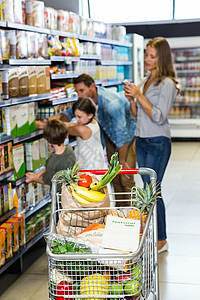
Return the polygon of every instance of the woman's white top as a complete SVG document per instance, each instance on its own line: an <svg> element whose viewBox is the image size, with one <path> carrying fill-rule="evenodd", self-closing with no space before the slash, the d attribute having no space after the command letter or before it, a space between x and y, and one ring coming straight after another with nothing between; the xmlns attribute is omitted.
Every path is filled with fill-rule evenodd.
<svg viewBox="0 0 200 300"><path fill-rule="evenodd" d="M89 139L85 140L84 140L80 137L76 137L77 143L76 147L75 148L75 153L77 161L79 161L79 164L83 164L82 169L92 169L90 170L99 169L105 169L105 160L104 153L100 138L100 129L98 124L95 120L95 124L90 123L84 126L88 126L92 131L92 134Z"/></svg>

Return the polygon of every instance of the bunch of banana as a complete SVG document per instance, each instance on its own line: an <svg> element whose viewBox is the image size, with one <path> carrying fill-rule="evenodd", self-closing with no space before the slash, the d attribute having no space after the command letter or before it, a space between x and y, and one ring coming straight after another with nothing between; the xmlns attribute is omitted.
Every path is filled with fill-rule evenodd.
<svg viewBox="0 0 200 300"><path fill-rule="evenodd" d="M76 200L78 202L82 205L89 204L87 203L93 202L97 202L102 201L106 194L105 194L101 192L90 190L87 188L79 186L73 183L70 183L70 187L71 189L72 195Z"/></svg>

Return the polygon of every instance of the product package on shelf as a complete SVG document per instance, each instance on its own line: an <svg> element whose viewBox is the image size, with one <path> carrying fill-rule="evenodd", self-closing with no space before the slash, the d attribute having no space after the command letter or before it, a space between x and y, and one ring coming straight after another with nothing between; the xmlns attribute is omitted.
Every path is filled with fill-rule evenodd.
<svg viewBox="0 0 200 300"><path fill-rule="evenodd" d="M9 199L8 188L8 184L4 183L1 183L0 192L1 199L0 200L0 215L3 215L9 211Z"/></svg>
<svg viewBox="0 0 200 300"><path fill-rule="evenodd" d="M68 32L69 30L69 12L65 10L58 10L57 13L57 28L59 31L63 31Z"/></svg>
<svg viewBox="0 0 200 300"><path fill-rule="evenodd" d="M35 132L36 129L35 124L35 104L36 103L32 102L28 104L28 112L29 128L29 133L34 132Z"/></svg>
<svg viewBox="0 0 200 300"><path fill-rule="evenodd" d="M41 164L40 163L40 145L39 140L37 140L35 141L26 142L25 144L26 162L26 170L29 171L34 171L39 168L40 168Z"/></svg>
<svg viewBox="0 0 200 300"><path fill-rule="evenodd" d="M26 189L26 207L29 209L34 206L35 206L35 200L34 187L32 183L26 183L25 187Z"/></svg>
<svg viewBox="0 0 200 300"><path fill-rule="evenodd" d="M6 122L5 109L0 108L0 137L5 135L7 133L6 130Z"/></svg>
<svg viewBox="0 0 200 300"><path fill-rule="evenodd" d="M29 96L29 81L27 67L22 67L18 68L19 85L19 97L25 97Z"/></svg>
<svg viewBox="0 0 200 300"><path fill-rule="evenodd" d="M32 1L32 25L37 27L44 28L44 2L40 1Z"/></svg>
<svg viewBox="0 0 200 300"><path fill-rule="evenodd" d="M4 223L10 224L12 228L12 246L13 254L17 252L19 249L19 224L17 219L16 218L12 218L8 220Z"/></svg>
<svg viewBox="0 0 200 300"><path fill-rule="evenodd" d="M9 143L1 144L0 147L0 174L4 173L12 169L13 167L12 149L12 142L7 142Z"/></svg>
<svg viewBox="0 0 200 300"><path fill-rule="evenodd" d="M9 106L11 107L6 107L5 109L6 125L6 129L7 135L12 135L14 139L16 136L17 138L17 106Z"/></svg>
<svg viewBox="0 0 200 300"><path fill-rule="evenodd" d="M16 58L19 59L27 59L28 57L28 48L27 39L27 35L25 31L21 31L17 30L16 33Z"/></svg>
<svg viewBox="0 0 200 300"><path fill-rule="evenodd" d="M25 176L25 167L24 152L24 148L23 144L17 144L19 145L14 145L12 148L13 166L13 167L15 170L14 174L8 178L10 179L8 180L15 181L20 178L24 176Z"/></svg>
<svg viewBox="0 0 200 300"><path fill-rule="evenodd" d="M16 219L18 220L19 230L19 246L22 247L25 243L25 215L23 214L19 214L19 213L15 215L14 216L12 219Z"/></svg>
<svg viewBox="0 0 200 300"><path fill-rule="evenodd" d="M3 21L11 22L14 23L14 12L13 7L14 5L13 0L2 0L1 3L1 17Z"/></svg>
<svg viewBox="0 0 200 300"><path fill-rule="evenodd" d="M45 140L46 139L42 138L40 139L39 140L39 145L40 161L40 166L44 166L46 162L46 157L47 159L46 154L46 145Z"/></svg>
<svg viewBox="0 0 200 300"><path fill-rule="evenodd" d="M0 267L2 267L5 263L5 249L6 251L5 246L6 248L5 241L4 230L0 228Z"/></svg>
<svg viewBox="0 0 200 300"><path fill-rule="evenodd" d="M2 229L3 230L4 238L6 242L5 252L5 256L6 260L7 260L12 257L13 257L12 244L12 225L7 223L2 223L4 224L0 225L0 229Z"/></svg>
<svg viewBox="0 0 200 300"><path fill-rule="evenodd" d="M24 103L17 106L17 136L21 136L25 135L29 133L29 120L28 107L29 107L28 103Z"/></svg>
<svg viewBox="0 0 200 300"><path fill-rule="evenodd" d="M29 84L29 95L36 95L37 93L37 67L35 66L28 66L27 68L28 72Z"/></svg>

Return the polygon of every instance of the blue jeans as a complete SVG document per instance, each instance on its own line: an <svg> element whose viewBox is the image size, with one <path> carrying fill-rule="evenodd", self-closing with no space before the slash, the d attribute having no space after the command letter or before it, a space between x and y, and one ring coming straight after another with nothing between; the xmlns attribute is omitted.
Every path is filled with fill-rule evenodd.
<svg viewBox="0 0 200 300"><path fill-rule="evenodd" d="M136 147L137 159L139 167L145 167L153 169L157 174L157 182L161 189L161 184L171 153L171 139L163 136L157 136L159 137L141 138L136 136ZM166 231L166 223L165 206L161 194L161 198L157 198L157 202L158 236L158 240L164 240L167 238ZM148 176L142 176L143 183L149 183L150 180Z"/></svg>

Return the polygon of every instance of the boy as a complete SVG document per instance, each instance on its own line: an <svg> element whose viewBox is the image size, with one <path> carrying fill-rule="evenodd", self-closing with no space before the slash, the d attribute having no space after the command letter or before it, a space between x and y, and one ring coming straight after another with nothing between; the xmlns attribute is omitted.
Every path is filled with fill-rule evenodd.
<svg viewBox="0 0 200 300"><path fill-rule="evenodd" d="M44 132L43 134L45 139L51 144L55 151L55 153L52 153L46 162L46 167L37 173L27 172L26 175L26 183L33 182L37 182L43 184L51 185L51 180L55 173L62 170L66 170L68 168L72 168L76 161L75 155L70 145L64 146L64 142L68 134L68 131L66 126L62 121L55 119L46 122L44 128Z"/></svg>

